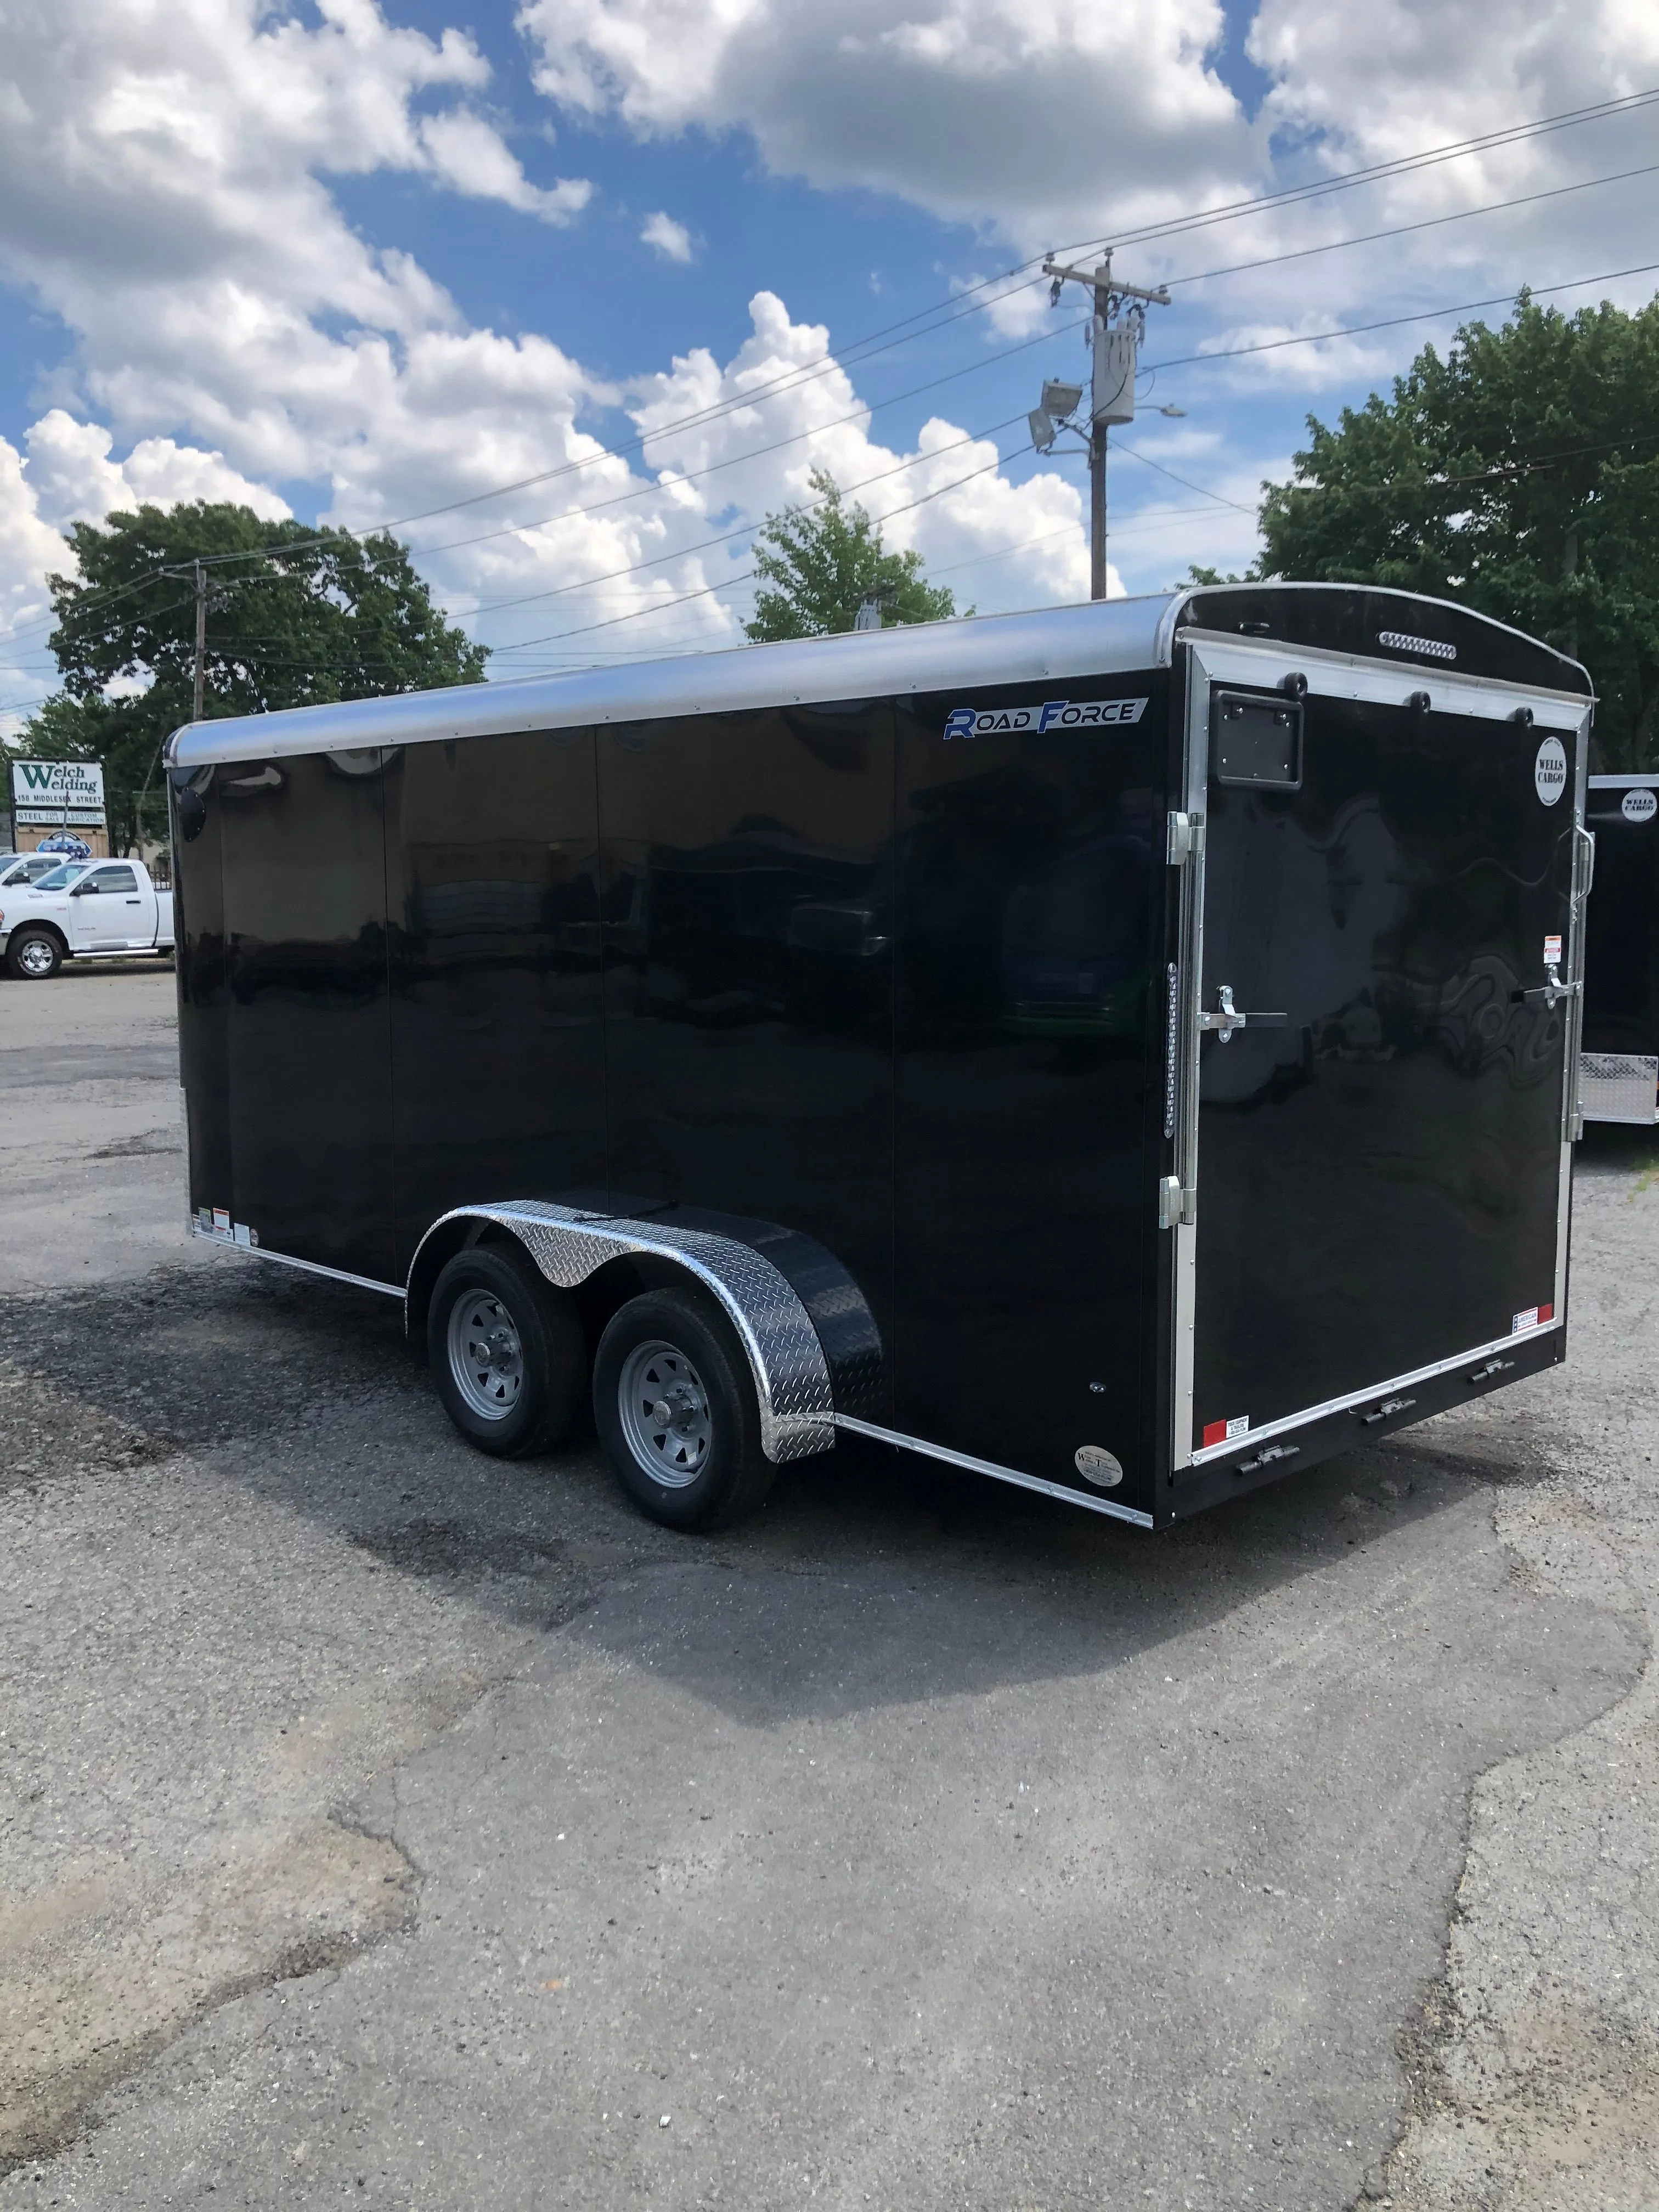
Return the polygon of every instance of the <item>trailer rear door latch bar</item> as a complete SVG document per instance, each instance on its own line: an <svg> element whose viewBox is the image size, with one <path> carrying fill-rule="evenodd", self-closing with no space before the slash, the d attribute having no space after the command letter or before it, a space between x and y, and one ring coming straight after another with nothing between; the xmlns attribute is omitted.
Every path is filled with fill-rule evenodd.
<svg viewBox="0 0 1659 2212"><path fill-rule="evenodd" d="M1231 985L1223 983L1218 989L1218 1012L1200 1012L1197 1024L1200 1030L1218 1032L1220 1043L1229 1043L1235 1030L1247 1025L1265 1028L1282 1028L1287 1025L1288 1017L1285 1012L1243 1012L1234 1008Z"/></svg>
<svg viewBox="0 0 1659 2212"><path fill-rule="evenodd" d="M1268 1445L1254 1457L1237 1463L1234 1473L1240 1474L1255 1471L1276 1462L1300 1454L1301 1447L1286 1444Z"/></svg>
<svg viewBox="0 0 1659 2212"><path fill-rule="evenodd" d="M1514 1362L1494 1357L1469 1374L1467 1379L1472 1383L1482 1382L1512 1367Z"/></svg>
<svg viewBox="0 0 1659 2212"><path fill-rule="evenodd" d="M1546 963L1547 982L1541 986L1511 992L1511 1003L1541 1003L1553 1011L1559 1001L1581 995L1583 984L1577 981L1562 981L1557 962Z"/></svg>
<svg viewBox="0 0 1659 2212"><path fill-rule="evenodd" d="M1395 1396L1382 1401L1375 1409L1359 1415L1364 1425L1373 1425L1407 1409L1417 1402L1414 1397Z"/></svg>

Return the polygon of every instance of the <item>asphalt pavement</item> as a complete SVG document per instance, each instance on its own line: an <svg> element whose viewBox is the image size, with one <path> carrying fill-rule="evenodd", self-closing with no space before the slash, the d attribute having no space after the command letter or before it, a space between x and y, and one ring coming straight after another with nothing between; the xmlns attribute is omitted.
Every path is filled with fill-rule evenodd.
<svg viewBox="0 0 1659 2212"><path fill-rule="evenodd" d="M869 1448L787 1468L757 1519L715 1540L674 1538L637 1518L587 1440L548 1461L501 1467L462 1445L403 1344L396 1306L185 1239L168 975L70 972L50 985L0 984L7 1203L0 1226L0 2205L546 2207L1241 2207L1633 2208L1659 2202L1659 1739L1646 1667L1659 1552L1653 1388L1659 1143L1601 1132L1580 1158L1569 1366L1156 1537Z"/></svg>

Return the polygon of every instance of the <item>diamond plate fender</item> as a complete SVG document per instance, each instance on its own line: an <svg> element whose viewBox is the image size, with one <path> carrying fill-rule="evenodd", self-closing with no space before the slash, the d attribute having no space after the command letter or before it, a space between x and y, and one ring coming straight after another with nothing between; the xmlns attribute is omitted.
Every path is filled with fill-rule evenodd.
<svg viewBox="0 0 1659 2212"><path fill-rule="evenodd" d="M748 1354L758 1401L763 1450L777 1464L831 1449L836 1440L835 1406L830 1371L817 1333L802 1300L777 1267L746 1243L699 1228L596 1213L548 1201L518 1200L464 1206L442 1216L426 1233L410 1267L410 1294L422 1274L422 1255L439 1231L455 1221L487 1222L504 1227L521 1242L547 1279L560 1288L574 1289L612 1257L642 1253L673 1260L697 1279L720 1301Z"/></svg>

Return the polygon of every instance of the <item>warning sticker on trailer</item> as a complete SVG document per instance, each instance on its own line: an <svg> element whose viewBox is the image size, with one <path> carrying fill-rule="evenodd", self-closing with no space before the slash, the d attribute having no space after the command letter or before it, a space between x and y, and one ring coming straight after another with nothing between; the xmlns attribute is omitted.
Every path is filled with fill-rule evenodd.
<svg viewBox="0 0 1659 2212"><path fill-rule="evenodd" d="M1544 940L1544 961L1546 965L1559 965L1562 957L1562 938L1559 935L1547 935Z"/></svg>
<svg viewBox="0 0 1659 2212"><path fill-rule="evenodd" d="M1550 1303L1523 1310L1515 1315L1512 1323L1512 1333L1522 1333L1547 1325L1553 1320L1553 1305Z"/></svg>
<svg viewBox="0 0 1659 2212"><path fill-rule="evenodd" d="M1205 1448L1237 1440L1245 1436L1249 1430L1249 1416L1239 1416L1225 1420L1206 1424L1202 1431L1202 1444Z"/></svg>

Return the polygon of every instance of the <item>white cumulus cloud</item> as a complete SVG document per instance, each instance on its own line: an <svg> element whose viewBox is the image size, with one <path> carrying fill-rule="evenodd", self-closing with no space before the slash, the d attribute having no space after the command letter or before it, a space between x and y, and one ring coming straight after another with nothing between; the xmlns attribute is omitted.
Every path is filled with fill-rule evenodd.
<svg viewBox="0 0 1659 2212"><path fill-rule="evenodd" d="M1212 65L1225 24L1218 0L931 0L895 9L889 0L525 0L518 21L535 46L539 87L559 105L588 115L614 114L644 135L738 126L751 131L771 167L822 185L855 185L896 192L949 219L991 223L1026 242L1060 244L1243 187L1265 167L1266 143Z"/></svg>
<svg viewBox="0 0 1659 2212"><path fill-rule="evenodd" d="M640 234L641 242L652 247L666 258L688 264L695 257L694 241L688 228L663 211L657 211L647 216Z"/></svg>

